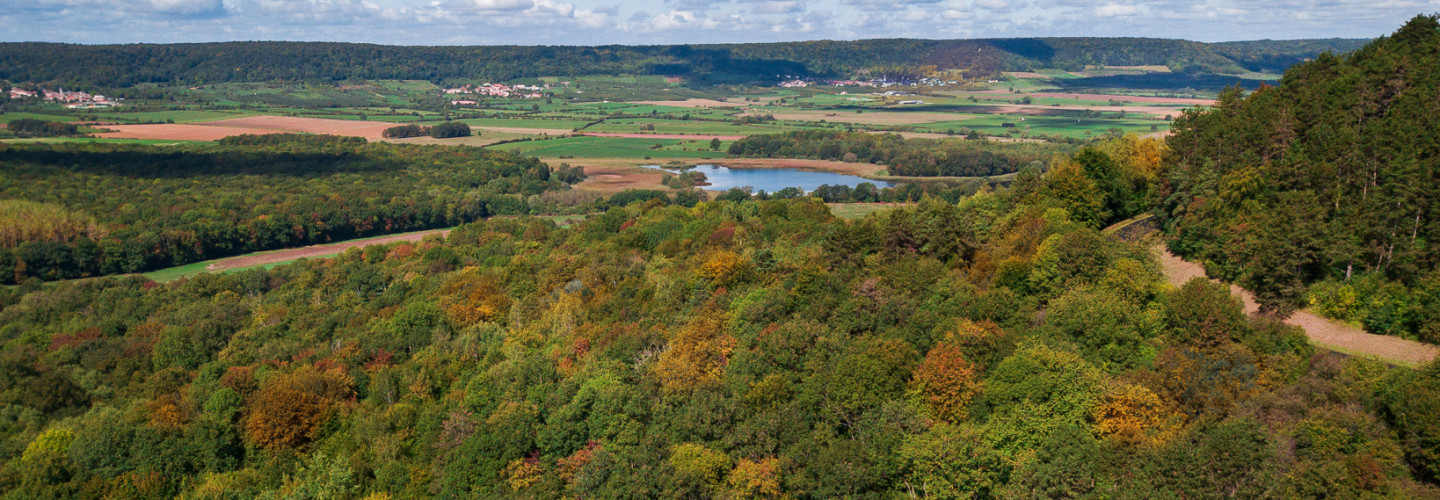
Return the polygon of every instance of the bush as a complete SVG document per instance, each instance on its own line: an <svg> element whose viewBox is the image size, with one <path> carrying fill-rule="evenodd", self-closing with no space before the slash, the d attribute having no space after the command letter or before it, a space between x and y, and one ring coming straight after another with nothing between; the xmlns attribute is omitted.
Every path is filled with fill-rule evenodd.
<svg viewBox="0 0 1440 500"><path fill-rule="evenodd" d="M432 133L430 129L413 124L408 124L388 128L382 132L382 137L389 138L401 138L420 137Z"/></svg>
<svg viewBox="0 0 1440 500"><path fill-rule="evenodd" d="M462 137L467 137L472 135L471 129L467 124L460 122L446 122L430 127L429 133L431 137L439 139Z"/></svg>

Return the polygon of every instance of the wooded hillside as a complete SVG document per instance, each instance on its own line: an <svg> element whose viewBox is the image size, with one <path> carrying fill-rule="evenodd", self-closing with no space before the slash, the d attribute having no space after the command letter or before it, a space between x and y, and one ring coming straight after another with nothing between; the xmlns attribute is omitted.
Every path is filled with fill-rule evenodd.
<svg viewBox="0 0 1440 500"><path fill-rule="evenodd" d="M1257 41L1240 44L1211 44L1178 40L1135 38L1035 38L1031 39L826 41L719 45L556 47L501 46L473 47L416 47L324 42L240 42L176 44L88 45L45 43L0 43L0 79L77 87L126 87L144 83L192 85L234 82L289 81L337 81L361 79L498 80L544 76L577 76L599 74L657 74L690 76L703 82L768 82L791 76L843 77L874 68L915 68L932 64L940 69L965 69L974 77L1000 71L1045 68L1083 69L1087 65L1158 65L1185 72L1236 73L1247 70L1275 72L1325 51L1346 52L1364 43L1358 40Z"/></svg>
<svg viewBox="0 0 1440 500"><path fill-rule="evenodd" d="M1211 272L1237 281L1256 292L1264 307L1283 312L1302 305L1315 305L1328 315L1362 323L1371 331L1440 341L1440 186L1440 119L1435 110L1440 98L1440 26L1435 17L1420 16L1393 34L1345 56L1324 56L1286 71L1281 87L1263 89L1248 95L1234 89L1223 94L1213 110L1184 113L1173 125L1159 212L1176 252L1206 262Z"/></svg>

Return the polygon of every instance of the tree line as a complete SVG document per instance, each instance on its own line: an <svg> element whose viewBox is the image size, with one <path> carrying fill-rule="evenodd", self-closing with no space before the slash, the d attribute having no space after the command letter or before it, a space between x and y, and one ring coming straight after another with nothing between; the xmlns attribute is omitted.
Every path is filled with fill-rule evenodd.
<svg viewBox="0 0 1440 500"><path fill-rule="evenodd" d="M474 148L366 143L365 139L277 134L226 138L213 146L175 146L163 148L122 145L0 145L0 163L6 171L0 178L0 200L23 207L36 217L6 214L23 220L26 229L0 247L0 282L17 283L32 277L48 280L151 270L237 254L390 233L446 227L494 215L530 213L532 197L583 180L583 170L567 168L554 177L550 168L536 159Z"/></svg>
<svg viewBox="0 0 1440 500"><path fill-rule="evenodd" d="M468 124L461 122L445 122L430 126L424 126L416 124L399 125L385 129L381 135L386 138L405 138L427 136L439 139L472 136L472 131Z"/></svg>
<svg viewBox="0 0 1440 500"><path fill-rule="evenodd" d="M889 175L929 177L938 176L980 177L1010 174L1032 164L1043 165L1053 157L1074 151L1071 145L1039 142L1006 143L977 140L945 139L906 139L897 134L883 134L822 130L807 130L772 134L751 135L733 142L727 152L731 156L774 158L806 158L836 161L884 164Z"/></svg>

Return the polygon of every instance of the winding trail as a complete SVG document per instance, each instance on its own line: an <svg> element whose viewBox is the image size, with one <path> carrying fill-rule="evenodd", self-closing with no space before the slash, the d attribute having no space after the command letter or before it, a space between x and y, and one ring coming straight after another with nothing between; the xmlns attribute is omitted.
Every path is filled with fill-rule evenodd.
<svg viewBox="0 0 1440 500"><path fill-rule="evenodd" d="M1399 365L1415 367L1431 361L1440 355L1440 347L1392 336L1371 334L1361 329L1302 310L1294 313L1285 323L1301 327L1313 343L1321 347L1346 354L1371 358ZM1171 253L1160 244L1155 249L1158 254L1165 276L1170 283L1179 286L1193 278L1207 276L1202 265L1186 261ZM1247 313L1254 314L1258 311L1258 306L1251 293L1231 284L1231 292L1242 297Z"/></svg>
<svg viewBox="0 0 1440 500"><path fill-rule="evenodd" d="M367 238L324 244L319 244L296 248L277 250L220 259L206 266L206 271L217 271L292 261L302 258L329 257L341 253L351 248L392 243L402 241L415 242L435 233L445 237L451 229L437 229L377 237Z"/></svg>

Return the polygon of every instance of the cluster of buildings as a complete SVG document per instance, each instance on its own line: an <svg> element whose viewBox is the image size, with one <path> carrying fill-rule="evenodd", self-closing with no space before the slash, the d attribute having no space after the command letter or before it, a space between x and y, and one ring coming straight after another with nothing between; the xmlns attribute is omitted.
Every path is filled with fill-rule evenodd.
<svg viewBox="0 0 1440 500"><path fill-rule="evenodd" d="M953 80L945 80L927 77L916 80L909 80L893 81L886 79L862 80L828 80L823 83L827 85L837 87L886 87L909 86L934 86L955 85L960 82ZM801 79L794 79L781 82L778 86L788 88L806 87L816 84L812 81Z"/></svg>
<svg viewBox="0 0 1440 500"><path fill-rule="evenodd" d="M104 108L118 105L104 95L92 94L80 91L65 91L62 87L57 91L49 91L39 87L34 92L18 88L10 88L9 97L13 99L38 98L48 101L67 103L66 108Z"/></svg>
<svg viewBox="0 0 1440 500"><path fill-rule="evenodd" d="M539 92L552 88L548 84L543 86L533 85L510 85L486 83L479 85L466 85L459 87L443 89L445 95L478 95L491 97L512 98L540 98L545 96ZM452 104L459 105L472 105L477 104L472 100L452 100Z"/></svg>

